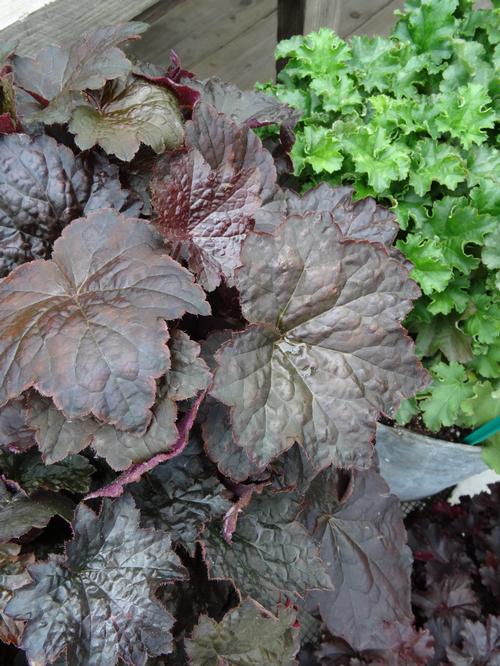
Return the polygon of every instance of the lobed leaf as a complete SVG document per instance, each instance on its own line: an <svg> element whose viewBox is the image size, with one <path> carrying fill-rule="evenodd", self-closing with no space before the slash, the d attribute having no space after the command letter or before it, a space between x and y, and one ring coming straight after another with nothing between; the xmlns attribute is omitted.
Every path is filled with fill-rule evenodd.
<svg viewBox="0 0 500 666"><path fill-rule="evenodd" d="M396 496L390 494L385 481L374 471L354 472L344 496L339 500L332 473L326 471L314 480L305 498L302 519L320 546L320 557L325 562L332 582L331 590L310 592L309 603L311 607L318 606L322 618L332 634L345 640L356 650L384 648L384 628L386 623L398 622L404 625L411 624L410 586L411 554L406 545L406 537L401 510Z"/></svg>
<svg viewBox="0 0 500 666"><path fill-rule="evenodd" d="M0 283L0 307L2 311L0 357L1 385L0 398L3 402L33 385L44 395L52 396L56 406L70 418L80 418L90 413L111 424L140 433L145 431L151 416L149 409L153 401L156 387L154 379L165 373L169 366L167 326L160 319L176 319L186 312L208 315L209 309L201 289L192 283L192 276L175 261L163 254L160 240L146 223L126 219L109 209L94 213L73 223L55 244L52 261L39 261L19 267Z"/></svg>
<svg viewBox="0 0 500 666"><path fill-rule="evenodd" d="M32 553L20 554L21 546L13 543L5 543L0 545L0 639L3 643L18 645L25 623L16 621L5 614L5 608L14 591L29 583L31 579L27 572L27 566L34 562L34 557Z"/></svg>
<svg viewBox="0 0 500 666"><path fill-rule="evenodd" d="M215 398L232 407L233 429L237 442L255 463L264 465L298 441L315 467L320 469L329 465L367 467L373 450L370 443L379 412L396 410L401 398L407 397L425 385L425 376L413 355L411 345L399 323L409 309L411 300L419 294L414 284L408 280L407 271L378 244L346 239L328 215L292 216L276 230L276 235L250 234L243 247L242 268L236 273L243 313L249 321L258 322L237 335L219 351L212 393Z"/></svg>
<svg viewBox="0 0 500 666"><path fill-rule="evenodd" d="M79 40L67 47L61 46L49 46L44 48L34 57L16 55L12 60L14 66L17 85L30 93L38 100L43 101L43 109L34 114L33 119L40 120L46 124L63 123L69 120L74 107L82 104L81 90L102 88L106 81L126 76L131 69L132 65L118 45L129 40L137 39L147 28L147 23L131 22L111 26L101 27L91 32L84 33Z"/></svg>
<svg viewBox="0 0 500 666"><path fill-rule="evenodd" d="M292 666L297 664L295 657L299 649L299 631L296 622L297 613L292 604L278 609L277 617L248 597L238 608L229 611L219 623L205 615L201 617L190 638L186 640L186 649L191 666L211 666L216 663L220 666L256 666L262 664L273 666Z"/></svg>
<svg viewBox="0 0 500 666"><path fill-rule="evenodd" d="M14 619L27 621L21 644L31 662L43 666L52 662L65 651L67 663L75 666L114 665L119 661L144 664L147 654L158 655L171 651L173 618L160 605L154 596L154 588L165 582L185 578L185 570L171 548L170 537L159 531L139 529L139 514L129 495L114 502L105 499L99 517L82 503L77 509L74 525L74 539L66 545L66 556L50 555L48 560L28 567L33 582L16 592L5 610Z"/></svg>
<svg viewBox="0 0 500 666"><path fill-rule="evenodd" d="M257 136L245 126L238 125L205 103L198 103L193 113L193 120L186 125L186 139L188 151L168 155L160 160L156 174L152 181L153 205L157 214L157 224L168 245L189 260L189 266L203 286L210 292L218 285L223 275L231 285L235 268L239 265L241 244L246 235L253 227L253 216L261 205L272 193L275 187L276 173L271 155L263 147Z"/></svg>

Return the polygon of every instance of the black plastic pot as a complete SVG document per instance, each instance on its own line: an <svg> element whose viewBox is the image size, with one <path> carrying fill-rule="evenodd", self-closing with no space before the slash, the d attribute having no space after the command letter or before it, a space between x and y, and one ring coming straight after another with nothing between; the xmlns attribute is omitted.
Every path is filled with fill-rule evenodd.
<svg viewBox="0 0 500 666"><path fill-rule="evenodd" d="M405 429L378 424L376 442L381 474L388 484L392 492L403 501L416 500L431 496L457 484L465 479L488 469L481 456L481 448L442 440L420 435Z"/></svg>

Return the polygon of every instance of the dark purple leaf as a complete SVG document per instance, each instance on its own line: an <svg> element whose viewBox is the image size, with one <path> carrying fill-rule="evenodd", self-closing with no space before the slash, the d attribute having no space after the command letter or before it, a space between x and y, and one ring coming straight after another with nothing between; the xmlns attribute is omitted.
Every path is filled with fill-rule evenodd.
<svg viewBox="0 0 500 666"><path fill-rule="evenodd" d="M399 228L394 214L371 198L354 201L352 196L354 189L349 187L332 187L325 182L301 195L289 190L283 190L280 195L257 212L256 219L256 229L270 233L291 214L304 214L313 212L331 214L334 221L346 237L374 241L390 246L396 237Z"/></svg>
<svg viewBox="0 0 500 666"><path fill-rule="evenodd" d="M202 101L214 107L218 112L223 113L232 118L237 123L245 124L250 128L255 128L271 124L281 124L293 128L301 116L300 112L279 101L274 96L250 90L243 91L233 84L220 80L217 76L203 81L190 80L189 85L200 93Z"/></svg>
<svg viewBox="0 0 500 666"><path fill-rule="evenodd" d="M175 94L180 106L191 110L202 94L191 85L191 81L182 83L178 80L174 72L170 73L171 68L166 71L159 66L148 63L140 63L133 68L133 74L137 76L157 85L163 86Z"/></svg>
<svg viewBox="0 0 500 666"><path fill-rule="evenodd" d="M142 433L147 427L156 390L155 380L169 369L168 332L163 319L175 319L188 312L208 315L209 309L201 289L193 283L191 274L163 253L161 241L147 223L126 219L109 209L94 213L71 224L55 242L52 261L37 261L19 267L0 283L0 308L2 312L0 353L1 399L4 403L34 385L43 395L52 396L56 406L70 418L79 418L90 414L120 428Z"/></svg>
<svg viewBox="0 0 500 666"><path fill-rule="evenodd" d="M255 134L245 126L238 125L206 104L197 104L192 119L186 126L187 151L167 155L159 161L156 174L152 181L153 205L157 215L157 224L172 251L188 259L190 267L206 290L213 290L220 282L223 275L231 285L234 275L234 269L239 265L241 244L249 230L253 229L253 218L256 211L274 190L276 174L272 159Z"/></svg>
<svg viewBox="0 0 500 666"><path fill-rule="evenodd" d="M54 242L61 233L63 228L74 219L102 207L113 207L127 215L139 214L141 207L120 184L117 167L110 164L105 158L93 153L87 153L75 158L71 150L48 136L29 137L23 133L0 137L0 151L2 158L0 165L0 276L4 276L18 264L38 258L48 259Z"/></svg>
<svg viewBox="0 0 500 666"><path fill-rule="evenodd" d="M154 597L153 590L163 583L185 578L185 570L171 548L170 538L161 531L139 529L139 513L129 495L115 502L105 501L98 517L84 504L79 504L74 523L74 539L66 545L66 556L50 555L48 560L34 564L29 569L33 582L16 592L7 607L7 614L15 619L28 621L21 643L31 664L45 665L52 662L64 651L69 664L90 666L99 662L112 666L120 659L131 664L145 664L147 654L156 655L171 651L172 643L170 631L174 621Z"/></svg>
<svg viewBox="0 0 500 666"><path fill-rule="evenodd" d="M255 463L264 465L284 452L296 441L302 445L313 466L320 469L331 464L347 467L367 468L370 464L376 421L380 412L394 413L402 397L411 395L428 383L427 375L415 357L413 345L400 324L420 290L408 277L408 271L390 257L381 245L365 241L345 239L338 227L324 214L291 215L276 231L275 236L259 233L250 233L242 248L242 265L236 276L243 314L252 323L243 333L238 333L219 351L212 395L232 408L233 431L237 442Z"/></svg>
<svg viewBox="0 0 500 666"><path fill-rule="evenodd" d="M291 512L290 498L283 495L254 495L252 502L239 518L236 530L232 536L232 543L228 544L217 524L210 526L204 535L205 557L211 578L229 578L243 594L252 596L268 609L274 608L283 595L293 599L303 596L310 589L330 589L331 583L317 552L317 547L306 531L290 514L296 513L297 507Z"/></svg>
<svg viewBox="0 0 500 666"><path fill-rule="evenodd" d="M69 47L57 46L49 46L42 49L36 57L14 56L12 60L15 73L16 85L29 92L37 101L41 102L41 108L33 117L47 124L68 122L74 107L84 104L80 91L87 89L99 89L109 80L127 75L132 67L130 62L118 45L129 40L137 39L147 28L147 23L131 22L98 28L92 32L85 33Z"/></svg>
<svg viewBox="0 0 500 666"><path fill-rule="evenodd" d="M339 501L335 479L331 472L325 471L314 480L305 498L302 518L320 546L320 555L327 567L332 583L332 591L314 591L309 597L311 607L318 606L322 617L331 633L346 640L355 650L384 648L384 630L385 623L398 622L404 625L411 624L410 588L411 554L407 547L403 518L398 499L390 494L386 483L375 471L353 472L351 481L345 494Z"/></svg>
<svg viewBox="0 0 500 666"><path fill-rule="evenodd" d="M456 616L477 617L480 611L479 601L472 588L472 578L465 573L456 573L439 579L432 579L427 590L413 593L412 600L414 604L426 618Z"/></svg>
<svg viewBox="0 0 500 666"><path fill-rule="evenodd" d="M73 502L64 496L50 492L38 491L29 496L15 484L0 479L0 543L15 538L21 537L33 528L44 528L53 516L58 515L69 521L73 512Z"/></svg>
<svg viewBox="0 0 500 666"><path fill-rule="evenodd" d="M27 410L24 397L10 401L0 409L0 447L13 452L23 452L32 448L35 444L34 432L27 423Z"/></svg>
<svg viewBox="0 0 500 666"><path fill-rule="evenodd" d="M24 626L24 622L18 622L7 616L4 612L5 608L13 593L16 589L20 588L29 583L31 579L27 572L27 566L34 563L34 557L32 553L20 554L21 546L13 543L5 543L0 545L0 640L2 643L18 645Z"/></svg>

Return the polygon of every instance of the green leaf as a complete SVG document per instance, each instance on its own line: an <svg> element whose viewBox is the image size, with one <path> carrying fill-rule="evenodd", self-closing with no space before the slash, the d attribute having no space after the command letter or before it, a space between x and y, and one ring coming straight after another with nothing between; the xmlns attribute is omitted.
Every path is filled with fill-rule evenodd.
<svg viewBox="0 0 500 666"><path fill-rule="evenodd" d="M343 161L343 156L340 151L340 144L333 130L331 130L321 127L313 127L306 125L301 133L297 133L296 140L291 152L291 154L294 164L294 171L296 175L300 175L306 165L310 165L315 172L322 173L320 172L332 173L340 169Z"/></svg>
<svg viewBox="0 0 500 666"><path fill-rule="evenodd" d="M452 61L447 68L443 71L442 80L439 87L442 92L453 92L459 87L471 83L480 84L487 89L495 74L494 68L487 62L485 48L480 42L468 41L461 39L454 39L452 43L453 53Z"/></svg>
<svg viewBox="0 0 500 666"><path fill-rule="evenodd" d="M478 83L459 87L454 93L449 92L438 96L437 107L440 112L436 119L436 125L438 130L443 133L448 133L453 137L458 139L465 149L470 149L473 144L482 144L487 138L486 129L494 127L496 117L494 111L489 107L491 99L486 88Z"/></svg>
<svg viewBox="0 0 500 666"><path fill-rule="evenodd" d="M75 135L75 141L83 151L99 144L107 153L129 162L138 150L142 143L152 148L155 152L160 153L168 149L178 148L182 143L184 135L182 117L177 99L173 93L164 87L154 85L141 79L136 79L124 84L117 82L112 99L100 108L94 108L90 106L78 106L73 113L69 128Z"/></svg>
<svg viewBox="0 0 500 666"><path fill-rule="evenodd" d="M413 192L410 188L408 191L398 197L392 208L396 216L401 229L405 230L412 224L416 224L416 229L422 227L424 223L428 221L429 210L432 205L432 200L428 197L420 197Z"/></svg>
<svg viewBox="0 0 500 666"><path fill-rule="evenodd" d="M466 179L467 173L464 161L457 150L445 144L435 142L431 139L424 139L415 143L413 162L409 177L409 182L418 196L424 196L431 188L431 183L436 182L442 184L451 190L455 189L458 184Z"/></svg>
<svg viewBox="0 0 500 666"><path fill-rule="evenodd" d="M496 227L496 221L492 216L479 214L476 209L468 205L465 197L445 197L441 200L435 201L431 217L424 225L422 232L429 237L436 236L439 240L442 251L447 263L467 275L480 264L480 259L466 251L468 244L482 245L484 236Z"/></svg>
<svg viewBox="0 0 500 666"><path fill-rule="evenodd" d="M270 610L285 596L295 600L309 589L331 589L330 580L319 557L317 547L303 526L298 522L290 518L290 494L276 494L271 494L254 497L247 509L240 516L230 544L225 541L217 524L212 525L205 533L206 560L211 578L230 578L244 595L250 595Z"/></svg>
<svg viewBox="0 0 500 666"><path fill-rule="evenodd" d="M472 339L459 328L455 316L431 315L427 312L429 321L421 321L415 315L415 310L410 316L410 320L406 322L410 329L416 336L416 350L420 357L430 357L439 352L443 353L448 361L453 362L467 363L473 358L472 347Z"/></svg>
<svg viewBox="0 0 500 666"><path fill-rule="evenodd" d="M395 418L396 422L400 425L405 425L411 421L413 417L419 414L419 409L416 403L415 398L403 399L397 412Z"/></svg>
<svg viewBox="0 0 500 666"><path fill-rule="evenodd" d="M331 77L335 72L344 70L351 57L351 51L349 45L328 28L322 28L316 32L312 32L306 36L296 35L289 39L281 41L277 46L275 54L277 59L287 58L288 62L284 70L288 76L301 78L308 77L312 79L319 79L323 76Z"/></svg>
<svg viewBox="0 0 500 666"><path fill-rule="evenodd" d="M464 422L468 427L476 428L499 416L500 416L500 386L489 381L483 382L475 382L472 396L462 401L461 408L465 415Z"/></svg>
<svg viewBox="0 0 500 666"><path fill-rule="evenodd" d="M393 32L394 36L405 41L413 41L419 53L425 53L430 55L434 62L438 63L451 55L451 38L454 34L457 27L457 21L453 14L458 5L458 0L420 0L419 2L408 6L407 11L401 18Z"/></svg>
<svg viewBox="0 0 500 666"><path fill-rule="evenodd" d="M482 457L485 463L498 474L500 474L500 440L496 439L492 442L486 442L482 447Z"/></svg>
<svg viewBox="0 0 500 666"><path fill-rule="evenodd" d="M259 665L276 666L292 666L298 663L295 658L300 646L300 640L296 609L290 605L280 606L276 617L249 597L239 607L229 611L219 623L205 615L201 616L190 638L185 642L189 663L193 666L255 666Z"/></svg>
<svg viewBox="0 0 500 666"><path fill-rule="evenodd" d="M497 291L491 294L478 292L473 294L469 309L465 314L467 318L463 324L463 328L466 333L474 338L480 343L491 344L497 341L500 337L500 292Z"/></svg>
<svg viewBox="0 0 500 666"><path fill-rule="evenodd" d="M473 387L467 380L467 373L463 365L455 362L448 364L440 362L432 367L434 382L428 390L429 395L419 403L426 426L432 431L437 431L443 426L450 426L456 424L461 408L462 402L473 395L474 391Z"/></svg>
<svg viewBox="0 0 500 666"><path fill-rule="evenodd" d="M172 651L171 630L174 620L155 599L154 589L165 582L183 579L186 572L171 547L170 538L163 532L139 528L139 514L130 496L126 495L113 502L104 500L100 515L96 516L85 504L80 504L75 515L73 540L66 544L65 556L49 555L48 560L36 563L29 568L33 582L15 593L6 610L15 619L27 621L21 644L32 664L51 664L63 650L66 654L67 663L82 666L92 666L98 663L114 666L120 659L127 663L145 664L147 654L157 655Z"/></svg>
<svg viewBox="0 0 500 666"><path fill-rule="evenodd" d="M444 291L440 292L436 292L432 294L431 302L427 306L428 311L434 314L449 314L454 310L459 313L464 312L469 302L470 279L462 275L453 279L446 287Z"/></svg>
<svg viewBox="0 0 500 666"><path fill-rule="evenodd" d="M358 171L367 174L368 182L377 193L386 193L392 182L405 179L408 174L411 165L410 150L406 144L400 141L392 141L387 131L381 127L357 127L348 123L339 125L339 139L344 149L348 151Z"/></svg>
<svg viewBox="0 0 500 666"><path fill-rule="evenodd" d="M486 346L482 346L481 351L477 350L470 364L482 377L491 378L500 378L500 339L491 345Z"/></svg>
<svg viewBox="0 0 500 666"><path fill-rule="evenodd" d="M471 190L470 195L471 203L477 208L480 213L484 213L496 216L500 216L500 189L495 181L488 180L483 180L479 185Z"/></svg>
<svg viewBox="0 0 500 666"><path fill-rule="evenodd" d="M484 246L482 252L482 262L491 269L500 269L500 224L493 231L484 237Z"/></svg>
<svg viewBox="0 0 500 666"><path fill-rule="evenodd" d="M406 241L397 241L396 246L407 258L414 266L411 272L411 277L416 280L421 287L423 292L428 295L445 290L452 277L453 271L447 263L438 240L430 238L425 238L421 233L407 234Z"/></svg>

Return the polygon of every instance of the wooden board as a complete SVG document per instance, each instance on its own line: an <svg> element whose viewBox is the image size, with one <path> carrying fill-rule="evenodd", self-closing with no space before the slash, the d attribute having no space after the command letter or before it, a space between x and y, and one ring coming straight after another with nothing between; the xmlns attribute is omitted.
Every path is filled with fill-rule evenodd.
<svg viewBox="0 0 500 666"><path fill-rule="evenodd" d="M155 4L155 0L54 0L48 3L20 19L16 19L22 6L30 10L26 0L0 0L2 2L15 2L18 14L12 13L11 18L16 21L0 31L0 39L19 41L18 52L28 54L36 53L41 47L55 43L64 43L74 40L76 36L87 30L97 27L132 19L145 10ZM161 0L166 11L170 5L170 0Z"/></svg>

